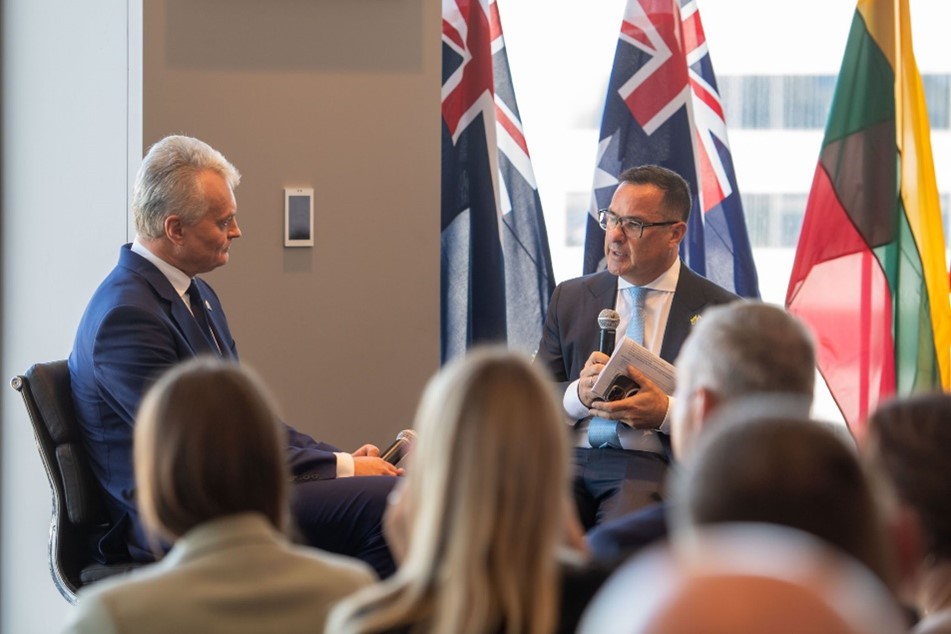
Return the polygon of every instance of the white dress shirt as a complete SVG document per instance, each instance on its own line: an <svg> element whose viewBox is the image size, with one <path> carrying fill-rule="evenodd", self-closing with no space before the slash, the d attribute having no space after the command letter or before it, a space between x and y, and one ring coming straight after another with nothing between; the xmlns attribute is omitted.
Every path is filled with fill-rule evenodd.
<svg viewBox="0 0 951 634"><path fill-rule="evenodd" d="M647 290L645 301L644 347L657 356L661 350L672 304L680 273L681 261L678 257L671 266L657 278L644 286ZM578 394L579 380L575 379L567 388L563 398L563 406L571 421L579 421L575 427L576 446L588 447L587 432L589 409L582 403ZM661 452L662 448L652 430L635 429L626 424L618 433L622 447ZM633 308L630 302L630 296L626 289L634 285L619 277L615 309L620 316L616 346L619 345L631 319ZM667 412L659 430L669 434L670 418L673 399L669 397Z"/></svg>

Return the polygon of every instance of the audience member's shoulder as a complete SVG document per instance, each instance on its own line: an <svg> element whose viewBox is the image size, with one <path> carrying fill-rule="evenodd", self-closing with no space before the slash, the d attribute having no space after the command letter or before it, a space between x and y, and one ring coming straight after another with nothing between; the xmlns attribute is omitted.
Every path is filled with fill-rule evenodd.
<svg viewBox="0 0 951 634"><path fill-rule="evenodd" d="M665 503L657 503L643 508L614 520L600 524L588 531L585 538L593 557L597 560L608 563L618 563L645 547L666 537L668 532L666 515L667 507Z"/></svg>
<svg viewBox="0 0 951 634"><path fill-rule="evenodd" d="M305 561L309 561L316 567L323 569L329 578L334 579L334 585L347 586L348 592L376 582L378 578L373 569L365 562L349 557L316 549L308 546L296 545L287 545L291 552Z"/></svg>
<svg viewBox="0 0 951 634"><path fill-rule="evenodd" d="M566 634L575 632L584 610L613 572L613 567L600 562L583 560L572 553L562 552L559 561L559 570L561 577L561 597L557 632Z"/></svg>
<svg viewBox="0 0 951 634"><path fill-rule="evenodd" d="M62 634L117 634L118 630L106 603L100 599L99 593L90 593L80 596L80 600L74 608L70 610L62 629Z"/></svg>
<svg viewBox="0 0 951 634"><path fill-rule="evenodd" d="M118 613L125 609L135 610L145 597L154 597L150 589L156 583L161 584L167 580L168 570L166 565L159 562L99 581L80 590L75 608L70 611L62 632L72 634L112 634L120 631Z"/></svg>

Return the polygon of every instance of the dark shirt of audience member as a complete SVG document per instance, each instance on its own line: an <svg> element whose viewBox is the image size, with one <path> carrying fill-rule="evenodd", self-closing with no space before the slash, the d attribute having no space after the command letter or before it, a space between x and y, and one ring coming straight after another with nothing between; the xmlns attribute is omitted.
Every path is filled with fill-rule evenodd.
<svg viewBox="0 0 951 634"><path fill-rule="evenodd" d="M675 458L679 461L688 460L692 447L708 426L714 425L716 411L743 401L749 403L758 399L769 400L769 409L807 417L812 404L815 378L815 355L812 337L801 321L781 307L757 301L746 301L710 308L693 328L676 361L678 375L671 424L671 437ZM593 557L604 562L617 562L667 534L666 503L659 503L598 526L588 532L586 538Z"/></svg>
<svg viewBox="0 0 951 634"><path fill-rule="evenodd" d="M921 618L914 632L920 634L951 633L951 394L929 394L891 401L878 409L869 419L867 431L861 450L870 467L884 479L893 496L889 516L902 560L903 599L915 607Z"/></svg>
<svg viewBox="0 0 951 634"><path fill-rule="evenodd" d="M765 416L719 423L700 440L675 481L670 517L675 536L688 535L699 527L734 522L765 523L796 528L819 538L865 565L889 587L894 588L892 551L886 535L880 494L864 471L854 450L826 424L802 418L773 418Z"/></svg>
<svg viewBox="0 0 951 634"><path fill-rule="evenodd" d="M257 378L238 365L206 358L187 362L166 374L147 392L135 425L134 464L139 508L149 537L174 543L166 558L129 575L103 581L84 589L64 631L74 633L253 632L257 634L320 631L332 603L377 579L370 566L357 560L292 544L283 536L290 517L288 498L290 476L285 459L285 435L270 398Z"/></svg>
<svg viewBox="0 0 951 634"><path fill-rule="evenodd" d="M894 634L905 631L902 615L885 586L865 568L814 537L797 530L762 524L723 524L699 529L690 541L653 546L630 560L613 575L587 608L578 631L582 634L674 634L683 633L728 634L760 632L775 634Z"/></svg>
<svg viewBox="0 0 951 634"><path fill-rule="evenodd" d="M421 400L414 425L418 435L404 479L394 491L385 520L385 534L399 565L396 575L341 602L328 619L328 630L340 634L379 632L499 632L541 634L558 631L573 632L582 609L605 576L585 577L576 566L561 563L559 553L569 541L581 547L581 532L570 498L568 437L549 376L521 356L503 349L490 348L476 351L446 366L429 384ZM413 464L426 465L425 470L414 469Z"/></svg>

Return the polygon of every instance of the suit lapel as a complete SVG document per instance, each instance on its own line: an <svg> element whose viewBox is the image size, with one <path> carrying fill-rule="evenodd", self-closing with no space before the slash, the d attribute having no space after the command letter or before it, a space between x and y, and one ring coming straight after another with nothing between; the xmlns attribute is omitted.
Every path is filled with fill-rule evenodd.
<svg viewBox="0 0 951 634"><path fill-rule="evenodd" d="M195 354L213 353L217 354L216 350L212 349L197 322L165 275L147 260L133 252L127 245L121 250L120 264L140 275L146 280L157 296L161 298L166 305L170 317L193 350Z"/></svg>
<svg viewBox="0 0 951 634"><path fill-rule="evenodd" d="M228 344L230 337L223 318L223 313L220 309L220 304L216 301L212 303L211 298L215 296L209 285L201 279L197 277L195 279L201 290L204 300L204 308L208 323L218 344L220 355L224 358L230 358L234 356Z"/></svg>
<svg viewBox="0 0 951 634"><path fill-rule="evenodd" d="M682 262L678 281L671 307L665 332L660 357L671 363L674 362L684 341L689 334L695 318L705 306L706 298L698 282L698 276Z"/></svg>
<svg viewBox="0 0 951 634"><path fill-rule="evenodd" d="M602 271L585 279L584 285L587 292L583 297L583 303L579 310L580 319L579 324L583 332L578 350L584 353L584 357L581 361L582 365L592 351L598 350L600 332L597 322L598 317L601 311L607 308L612 309L616 308L618 278L607 271Z"/></svg>

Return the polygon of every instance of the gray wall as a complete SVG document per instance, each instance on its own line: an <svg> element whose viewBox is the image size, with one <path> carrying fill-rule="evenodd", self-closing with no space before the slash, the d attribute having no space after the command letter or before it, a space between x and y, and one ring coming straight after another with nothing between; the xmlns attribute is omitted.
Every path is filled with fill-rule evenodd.
<svg viewBox="0 0 951 634"><path fill-rule="evenodd" d="M438 364L439 4L434 0L149 0L144 10L136 0L3 0L2 254L2 376L4 380L36 361L66 357L85 301L116 260L119 245L130 238L126 213L129 183L143 148L168 133L181 132L202 137L223 151L245 175L237 194L243 238L234 245L230 265L208 276L226 305L244 362L258 369L281 401L286 417L303 430L350 449L365 441L384 445L397 430L409 424L420 389ZM0 441L0 632L55 632L69 609L49 581L46 544L50 505L48 488L19 397L7 387L0 389L3 418ZM293 250L282 247L283 186L306 185L315 188L316 247Z"/></svg>

